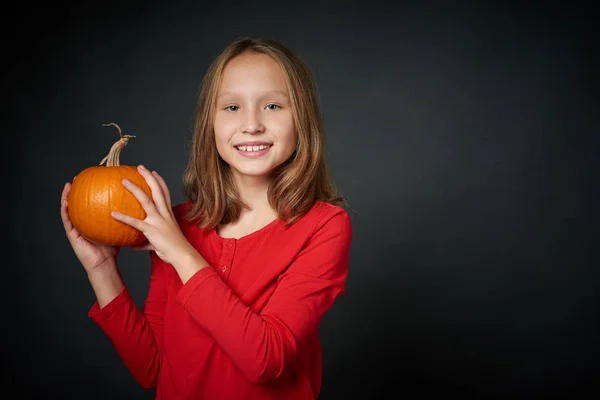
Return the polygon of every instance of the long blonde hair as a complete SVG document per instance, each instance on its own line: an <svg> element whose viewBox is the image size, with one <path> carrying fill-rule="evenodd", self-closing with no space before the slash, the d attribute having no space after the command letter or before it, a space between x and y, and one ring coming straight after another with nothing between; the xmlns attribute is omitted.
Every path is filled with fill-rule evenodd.
<svg viewBox="0 0 600 400"><path fill-rule="evenodd" d="M183 176L184 193L192 205L186 216L188 220L196 220L201 228L208 229L237 220L246 206L239 197L228 165L220 156L217 150L214 134L214 115L221 74L229 61L243 53L252 52L265 54L273 58L282 68L287 82L298 141L295 151L276 171L268 192L269 202L280 218L291 224L298 220L319 200L342 206L344 202L329 174L326 162L325 141L320 106L312 74L300 57L280 42L271 39L243 37L230 42L211 63L201 83L196 108L190 159Z"/></svg>

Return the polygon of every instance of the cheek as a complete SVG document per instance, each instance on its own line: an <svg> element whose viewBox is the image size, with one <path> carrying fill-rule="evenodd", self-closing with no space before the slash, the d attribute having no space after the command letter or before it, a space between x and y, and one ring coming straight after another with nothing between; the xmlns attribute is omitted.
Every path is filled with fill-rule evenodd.
<svg viewBox="0 0 600 400"><path fill-rule="evenodd" d="M295 133L291 132L289 134L284 137L286 138L282 138L282 142L283 146L281 146L282 154L283 157L287 159L288 158L292 155L294 151L296 146L297 136Z"/></svg>
<svg viewBox="0 0 600 400"><path fill-rule="evenodd" d="M283 118L281 118L278 122L279 131L281 134L280 140L285 144L284 146L288 151L291 147L292 151L295 147L297 139L296 131L291 113Z"/></svg>
<svg viewBox="0 0 600 400"><path fill-rule="evenodd" d="M231 131L232 127L236 126L238 123L235 117L229 114L225 114L224 112L218 112L215 117L213 125L215 132L219 132L225 134Z"/></svg>
<svg viewBox="0 0 600 400"><path fill-rule="evenodd" d="M231 121L224 120L223 118L216 118L213 127L215 139L217 146L221 146L226 145L232 136L232 132Z"/></svg>
<svg viewBox="0 0 600 400"><path fill-rule="evenodd" d="M217 151L222 158L227 159L228 157L228 152L229 142L226 136L227 135L224 135L222 131L219 131L215 129L214 140L215 138L215 143Z"/></svg>

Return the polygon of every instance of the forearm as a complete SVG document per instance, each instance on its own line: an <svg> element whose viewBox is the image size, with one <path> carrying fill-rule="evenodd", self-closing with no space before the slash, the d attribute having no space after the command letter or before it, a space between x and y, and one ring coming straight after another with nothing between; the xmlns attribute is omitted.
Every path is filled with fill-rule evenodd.
<svg viewBox="0 0 600 400"><path fill-rule="evenodd" d="M300 346L317 333L320 320L343 290L346 277L346 258L341 258L338 263L324 273L314 272L314 277L305 273L313 264L312 260L300 260L296 266L301 272L288 271L279 276L276 290L269 298L268 303L258 312L246 303L226 284L212 267L197 272L179 291L176 300L215 340L251 382L264 382L278 378L289 364L293 362L297 355ZM309 266L301 266L299 262L305 263Z"/></svg>
<svg viewBox="0 0 600 400"><path fill-rule="evenodd" d="M88 278L95 294L100 308L102 308L118 296L122 291L124 287L124 283L116 264L116 261L112 260L111 259L110 264L91 272L88 272Z"/></svg>
<svg viewBox="0 0 600 400"><path fill-rule="evenodd" d="M249 380L253 382L262 382L277 378L281 373L286 365L295 357L296 350L296 343L292 334L280 322L270 318L266 320L241 301L226 284L222 282L220 278L211 267L193 277L179 294L177 300L203 327L212 336Z"/></svg>
<svg viewBox="0 0 600 400"><path fill-rule="evenodd" d="M159 349L162 344L162 310L164 306L161 287L155 288L152 297L146 301L148 316L141 311L131 297L115 264L104 269L88 273L88 278L97 297L97 301L89 312L89 316L99 325L112 342L124 363L142 387L150 388L155 386L160 366Z"/></svg>

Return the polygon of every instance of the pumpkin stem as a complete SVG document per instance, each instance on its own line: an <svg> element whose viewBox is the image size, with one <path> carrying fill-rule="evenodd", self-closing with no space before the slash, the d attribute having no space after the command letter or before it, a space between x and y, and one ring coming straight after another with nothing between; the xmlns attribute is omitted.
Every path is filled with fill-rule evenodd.
<svg viewBox="0 0 600 400"><path fill-rule="evenodd" d="M117 129L120 136L119 140L113 144L108 155L101 160L100 165L104 164L106 161L106 166L120 166L120 153L122 149L126 146L131 138L137 137L133 135L124 135L118 125L114 123L110 123L108 124L103 124L103 126L115 126Z"/></svg>

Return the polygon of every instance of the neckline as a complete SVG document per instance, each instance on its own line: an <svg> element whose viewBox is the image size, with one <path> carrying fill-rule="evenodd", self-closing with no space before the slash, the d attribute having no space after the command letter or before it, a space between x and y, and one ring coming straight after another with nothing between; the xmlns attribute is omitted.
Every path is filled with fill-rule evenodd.
<svg viewBox="0 0 600 400"><path fill-rule="evenodd" d="M264 226L252 232L238 238L232 237L222 237L217 231L217 227L213 228L212 231L215 238L221 241L230 241L241 242L252 239L254 237L261 234L270 229L282 221L278 216L276 218Z"/></svg>

